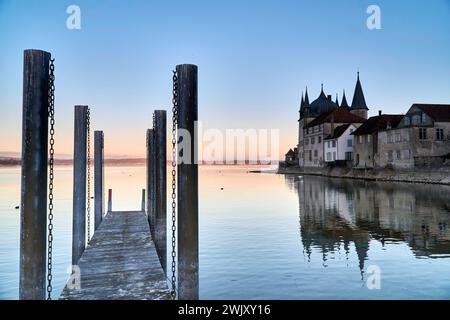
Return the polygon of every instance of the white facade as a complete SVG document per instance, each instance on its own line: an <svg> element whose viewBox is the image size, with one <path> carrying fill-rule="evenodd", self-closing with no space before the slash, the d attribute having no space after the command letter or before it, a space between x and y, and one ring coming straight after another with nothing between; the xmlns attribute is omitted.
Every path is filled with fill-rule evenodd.
<svg viewBox="0 0 450 320"><path fill-rule="evenodd" d="M350 134L357 129L352 123L341 135L335 138L325 139L324 142L324 154L325 162L331 162L339 160L353 160L353 156L354 136Z"/></svg>

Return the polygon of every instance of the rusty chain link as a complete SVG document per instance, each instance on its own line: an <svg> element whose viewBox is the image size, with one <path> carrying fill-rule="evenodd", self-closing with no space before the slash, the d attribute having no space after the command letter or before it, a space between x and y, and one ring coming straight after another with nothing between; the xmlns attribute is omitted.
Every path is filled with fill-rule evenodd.
<svg viewBox="0 0 450 320"><path fill-rule="evenodd" d="M91 205L91 185L90 181L91 175L91 160L90 139L90 109L88 106L87 111L87 241L89 245L90 239L90 229L91 208L90 203Z"/></svg>
<svg viewBox="0 0 450 320"><path fill-rule="evenodd" d="M176 297L176 231L176 199L177 195L176 190L177 158L177 131L178 109L178 79L176 71L173 71L173 95L172 102L173 106L172 111L172 121L173 119L172 128L172 183L172 192L171 196L172 200L172 242L172 279L171 277L172 286L171 295L174 300Z"/></svg>
<svg viewBox="0 0 450 320"><path fill-rule="evenodd" d="M55 85L54 83L55 79L54 70L55 68L54 63L55 59L50 59L49 72L48 102L48 115L50 119L49 159L49 183L48 187L49 191L48 200L49 200L48 209L48 217L47 262L47 300L52 300L51 296L52 292L52 261L53 239L53 216L54 202L53 204L54 196L53 192L54 186L54 165L55 163L54 158L55 152L54 147L55 141L54 137L55 131L54 127L55 123L55 112L54 108L55 96L54 97L55 89Z"/></svg>

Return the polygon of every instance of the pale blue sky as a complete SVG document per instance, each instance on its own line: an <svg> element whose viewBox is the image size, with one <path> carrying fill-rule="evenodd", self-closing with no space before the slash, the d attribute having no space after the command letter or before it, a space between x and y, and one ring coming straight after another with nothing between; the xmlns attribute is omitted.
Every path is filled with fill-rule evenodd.
<svg viewBox="0 0 450 320"><path fill-rule="evenodd" d="M34 48L50 51L56 59L56 83L57 135L60 153L71 153L73 134L73 104L88 104L92 106L93 127L105 130L107 154L144 155L145 130L151 124L151 112L155 107L169 110L171 98L171 71L177 63L193 63L199 65L199 116L205 127L228 128L281 128L282 148L296 144L298 108L301 92L307 84L311 101L319 95L321 81L326 93L334 96L345 88L350 103L358 67L371 116L381 109L386 113L403 113L415 102L432 103L450 103L450 0L406 1L351 0L309 1L271 1L255 0L187 1L39 0L0 0L0 111L0 151L20 151L23 49ZM381 7L382 30L367 30L367 6L375 3ZM82 30L66 29L66 8L72 4L80 5Z"/></svg>

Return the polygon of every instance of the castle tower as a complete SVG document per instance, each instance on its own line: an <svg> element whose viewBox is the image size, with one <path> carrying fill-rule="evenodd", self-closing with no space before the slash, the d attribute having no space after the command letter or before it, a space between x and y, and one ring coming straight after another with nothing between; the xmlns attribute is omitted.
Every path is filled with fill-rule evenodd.
<svg viewBox="0 0 450 320"><path fill-rule="evenodd" d="M356 84L352 102L350 109L350 112L354 114L363 118L367 119L368 107L367 107L364 95L360 81L359 76L359 71L358 71Z"/></svg>

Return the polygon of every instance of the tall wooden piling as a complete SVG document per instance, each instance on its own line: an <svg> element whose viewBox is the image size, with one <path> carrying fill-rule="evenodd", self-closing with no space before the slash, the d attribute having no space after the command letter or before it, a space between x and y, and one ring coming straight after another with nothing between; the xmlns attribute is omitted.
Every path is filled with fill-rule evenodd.
<svg viewBox="0 0 450 320"><path fill-rule="evenodd" d="M74 121L74 147L73 170L73 218L72 265L77 265L80 258L85 249L86 237L86 188L87 142L87 116L88 106L75 106Z"/></svg>
<svg viewBox="0 0 450 320"><path fill-rule="evenodd" d="M157 251L161 264L165 273L167 274L166 264L167 256L166 242L167 236L167 220L167 193L166 188L167 179L166 175L167 171L166 145L167 141L166 126L166 111L162 110L155 110L155 142L154 140L155 147L155 225L154 238Z"/></svg>
<svg viewBox="0 0 450 320"><path fill-rule="evenodd" d="M155 150L154 129L148 129L147 132L147 208L148 220L152 237L155 237L154 233L155 215L155 182L156 178L155 165Z"/></svg>
<svg viewBox="0 0 450 320"><path fill-rule="evenodd" d="M104 136L103 131L95 131L94 134L94 193L95 226L96 231L101 222L104 215Z"/></svg>
<svg viewBox="0 0 450 320"><path fill-rule="evenodd" d="M190 152L183 151L183 155L178 162L178 200L177 204L178 210L178 299L187 300L194 300L199 298L198 247L198 183L197 142L196 123L198 119L198 70L196 65L183 64L176 67L179 84L178 97L178 140L180 143L180 129L190 134Z"/></svg>
<svg viewBox="0 0 450 320"><path fill-rule="evenodd" d="M48 132L48 109L49 69L50 53L38 50L24 50L23 96L22 148L21 195L20 234L20 276L19 295L20 299L35 300L45 299L46 251L47 232L46 228L47 198Z"/></svg>

